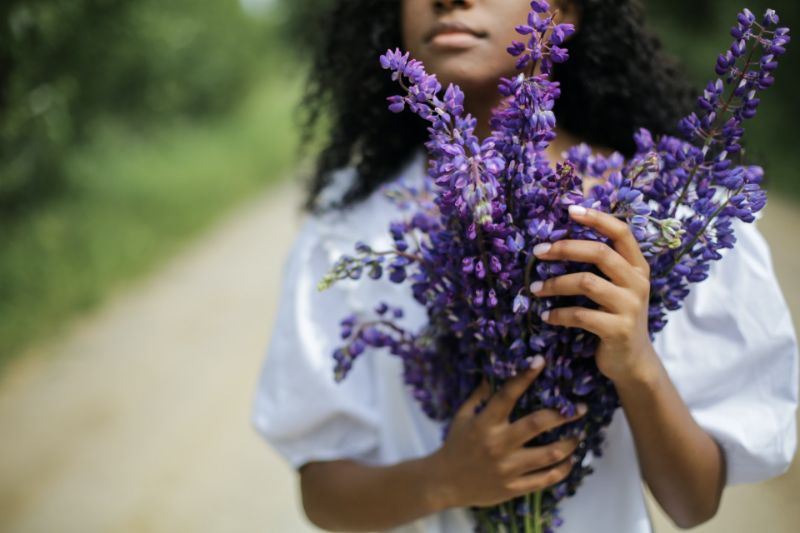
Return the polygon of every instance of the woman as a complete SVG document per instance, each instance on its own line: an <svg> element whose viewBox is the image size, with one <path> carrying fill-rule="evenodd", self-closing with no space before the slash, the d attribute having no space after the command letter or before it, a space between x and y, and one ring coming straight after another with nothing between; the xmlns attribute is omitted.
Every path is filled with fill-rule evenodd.
<svg viewBox="0 0 800 533"><path fill-rule="evenodd" d="M568 475L574 439L532 448L523 445L538 434L570 420L544 409L511 424L507 418L515 402L541 371L541 367L509 381L494 397L480 387L460 410L443 444L440 426L426 418L402 384L400 362L381 352L364 357L341 385L333 383L331 353L336 344L337 321L348 312L365 310L383 299L420 311L404 289L385 283L343 285L320 295L313 289L333 260L359 240L377 243L387 239L386 226L398 213L376 190L380 184L397 179L423 180L425 126L414 117L387 113L384 98L395 90L376 60L385 49L401 45L445 83L458 83L467 94L466 105L486 133L490 111L498 103L497 80L514 73L514 60L505 51L531 7L525 0L402 1L398 2L342 0L326 20L330 30L316 57L311 95L316 112L329 105L333 122L308 198L312 215L304 224L287 265L284 290L254 412L254 424L300 473L304 507L310 520L323 529L350 531L388 530L428 532L470 531L473 525L466 507L491 505L556 483ZM694 288L682 311L671 314L667 328L651 343L647 334L648 271L629 229L614 218L591 210L573 217L610 237L613 246L567 240L537 251L540 259L591 261L611 273L608 281L582 285L576 277L562 276L535 288L543 296L581 293L606 306L608 312L588 317L569 309L554 310L546 320L555 324L586 327L602 338L596 356L601 371L615 383L623 406L608 429L606 453L590 459L595 470L574 496L562 501L563 532L637 533L651 531L640 484L644 481L667 514L681 527L692 527L715 516L725 484L760 481L785 471L796 448L794 413L797 403L797 347L789 315L772 271L767 247L753 225L738 224L738 246L712 267L711 278ZM577 32L568 44L571 59L553 72L563 89L556 109L558 137L547 150L552 161L577 142L587 142L599 151L632 152L635 127L669 134L690 105L685 83L659 51L658 42L645 27L637 1L573 0L558 5L563 21L576 24ZM474 405L488 397L488 407L475 416ZM419 311L406 318L409 325L426 319Z"/></svg>

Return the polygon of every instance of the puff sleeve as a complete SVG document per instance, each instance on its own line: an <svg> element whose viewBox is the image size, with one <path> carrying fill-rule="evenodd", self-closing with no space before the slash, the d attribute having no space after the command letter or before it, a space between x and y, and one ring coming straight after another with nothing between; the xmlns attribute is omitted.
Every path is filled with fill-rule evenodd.
<svg viewBox="0 0 800 533"><path fill-rule="evenodd" d="M667 325L654 342L668 372L695 419L721 446L726 456L727 484L759 482L778 475L789 469L797 444L795 413L798 401L798 353L796 336L790 314L774 273L768 246L755 224L736 222L737 245L712 266L709 278L692 288L683 309L671 314Z"/></svg>
<svg viewBox="0 0 800 533"><path fill-rule="evenodd" d="M333 350L338 344L338 323L347 313L351 297L349 285L341 283L323 292L317 291L317 283L341 252L336 243L336 220L311 216L303 224L284 266L282 287L267 356L262 368L252 412L252 422L259 433L296 469L311 460L330 460L342 458L358 458L373 453L378 444L378 416L375 408L371 358L359 362L344 381L336 383L333 378Z"/></svg>

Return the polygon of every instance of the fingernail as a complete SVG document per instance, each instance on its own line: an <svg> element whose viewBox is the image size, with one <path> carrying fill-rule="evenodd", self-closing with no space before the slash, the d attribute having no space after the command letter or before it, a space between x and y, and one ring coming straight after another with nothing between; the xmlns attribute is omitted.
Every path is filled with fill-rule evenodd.
<svg viewBox="0 0 800 533"><path fill-rule="evenodd" d="M585 207L578 205L571 205L568 209L569 213L573 215L584 215L587 213L587 209Z"/></svg>
<svg viewBox="0 0 800 533"><path fill-rule="evenodd" d="M541 281L535 281L530 285L530 289L532 293L537 293L542 290L543 286L543 282Z"/></svg>
<svg viewBox="0 0 800 533"><path fill-rule="evenodd" d="M577 414L582 415L586 413L588 409L587 405L584 403L579 403L577 406Z"/></svg>
<svg viewBox="0 0 800 533"><path fill-rule="evenodd" d="M543 367L545 362L545 358L540 355L536 355L531 362L531 368L537 370Z"/></svg>
<svg viewBox="0 0 800 533"><path fill-rule="evenodd" d="M541 243L534 246L533 251L534 255L539 255L544 254L548 251L549 251L553 244L549 243Z"/></svg>
<svg viewBox="0 0 800 533"><path fill-rule="evenodd" d="M547 321L549 317L550 313L550 311L549 310L545 310L540 315L542 320Z"/></svg>

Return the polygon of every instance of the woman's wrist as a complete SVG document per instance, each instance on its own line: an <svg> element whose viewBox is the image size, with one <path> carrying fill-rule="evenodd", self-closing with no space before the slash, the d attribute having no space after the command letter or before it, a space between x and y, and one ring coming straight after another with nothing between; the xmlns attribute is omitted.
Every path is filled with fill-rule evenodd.
<svg viewBox="0 0 800 533"><path fill-rule="evenodd" d="M443 449L441 448L422 459L423 477L423 488L431 513L436 513L458 506L457 500L454 489L451 482L452 476L448 474L444 461L443 453Z"/></svg>
<svg viewBox="0 0 800 533"><path fill-rule="evenodd" d="M652 344L648 344L636 360L636 364L632 365L627 371L612 379L613 382L618 392L622 393L627 390L652 390L657 387L666 372Z"/></svg>

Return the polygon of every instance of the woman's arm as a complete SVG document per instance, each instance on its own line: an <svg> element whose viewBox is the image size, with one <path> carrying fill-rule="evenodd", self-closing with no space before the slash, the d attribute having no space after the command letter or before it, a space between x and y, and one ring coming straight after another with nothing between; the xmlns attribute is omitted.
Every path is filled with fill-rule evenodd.
<svg viewBox="0 0 800 533"><path fill-rule="evenodd" d="M441 504L431 479L431 456L387 466L370 466L347 460L308 463L300 469L303 507L308 518L317 527L329 531L366 531L385 530L441 510Z"/></svg>
<svg viewBox="0 0 800 533"><path fill-rule="evenodd" d="M716 515L725 481L725 463L721 448L694 420L670 379L650 341L648 331L649 267L627 225L613 216L594 210L582 210L570 208L574 220L593 228L611 239L613 247L594 241L566 240L534 248L539 259L581 261L595 264L609 279L588 273L569 274L553 278L530 288L537 296L584 295L601 305L598 310L576 307L555 309L541 317L548 323L585 329L598 335L601 340L596 355L597 367L614 383L633 434L643 477L658 502L677 525L687 528L700 524Z"/></svg>
<svg viewBox="0 0 800 533"><path fill-rule="evenodd" d="M709 520L716 514L725 484L725 463L721 448L696 422L678 393L657 355L653 353L642 355L652 363L639 375L616 385L627 419L631 428L643 477L657 501L679 527L690 528Z"/></svg>
<svg viewBox="0 0 800 533"><path fill-rule="evenodd" d="M510 424L509 416L517 401L542 370L544 361L540 356L531 369L509 380L488 402L485 408L476 416L475 408L490 395L490 390L486 382L477 388L455 416L446 440L440 449L428 456L387 466L372 466L346 460L308 463L300 469L303 504L308 518L318 527L331 531L369 531L389 529L430 514L454 507L491 506L554 484L564 479L572 469L570 458L578 444L577 439L566 439L541 447L524 447L525 443L540 434L583 416L587 410L583 406L576 417L567 418L552 410L538 410Z"/></svg>

